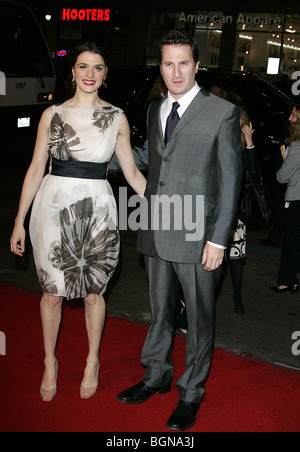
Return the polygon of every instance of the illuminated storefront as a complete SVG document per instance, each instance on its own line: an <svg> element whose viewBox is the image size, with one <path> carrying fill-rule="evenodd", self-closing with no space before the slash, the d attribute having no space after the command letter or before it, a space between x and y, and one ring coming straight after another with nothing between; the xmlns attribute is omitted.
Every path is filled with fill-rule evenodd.
<svg viewBox="0 0 300 452"><path fill-rule="evenodd" d="M271 59L278 59L279 64L278 71L290 74L300 69L300 15L296 14L291 15L274 13L252 14L240 12L233 15L226 15L221 12L210 12L200 11L192 12L183 11L175 13L167 13L167 17L162 17L162 13L151 12L149 20L146 62L153 65L157 59L157 44L164 27L163 23L173 23L175 28L189 31L196 39L199 45L201 66L212 68L222 67L237 71L251 71L256 74L265 74ZM231 39L229 43L231 56L229 68L226 64L220 64L224 29L228 35L228 29Z"/></svg>
<svg viewBox="0 0 300 452"><path fill-rule="evenodd" d="M133 66L156 65L158 61L158 50L161 37L169 30L175 28L187 31L195 37L199 45L201 67L218 68L237 71L250 71L260 76L272 72L292 74L300 69L300 11L299 2L253 1L246 5L230 1L172 1L163 0L146 3L135 0L128 1L96 0L84 4L79 0L75 0L71 8L69 5L52 6L56 8L55 17L56 29L52 24L52 31L47 34L55 55L61 55L79 41L88 40L100 43L110 56L110 65L115 66ZM50 30L51 24L49 23L43 27ZM275 63L275 69L270 69L271 63ZM200 3L203 10L198 9Z"/></svg>

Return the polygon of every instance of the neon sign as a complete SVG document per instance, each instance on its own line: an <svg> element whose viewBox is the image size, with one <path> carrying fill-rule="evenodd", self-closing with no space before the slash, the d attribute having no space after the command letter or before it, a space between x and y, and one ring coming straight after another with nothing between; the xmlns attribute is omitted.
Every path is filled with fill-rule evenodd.
<svg viewBox="0 0 300 452"><path fill-rule="evenodd" d="M105 10L101 9L79 9L63 8L62 13L62 20L65 21L73 21L77 20L84 21L104 21L108 22L110 19L110 10L108 9Z"/></svg>
<svg viewBox="0 0 300 452"><path fill-rule="evenodd" d="M58 50L56 53L58 57L63 57L67 55L67 50Z"/></svg>

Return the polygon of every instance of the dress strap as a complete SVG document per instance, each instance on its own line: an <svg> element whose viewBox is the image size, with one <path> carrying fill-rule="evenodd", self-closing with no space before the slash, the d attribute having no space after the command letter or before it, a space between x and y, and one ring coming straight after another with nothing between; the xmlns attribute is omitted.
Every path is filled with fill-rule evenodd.
<svg viewBox="0 0 300 452"><path fill-rule="evenodd" d="M109 162L100 163L90 162L76 161L78 160L70 161L63 161L52 158L51 175L65 177L77 178L90 179L106 179L107 175Z"/></svg>

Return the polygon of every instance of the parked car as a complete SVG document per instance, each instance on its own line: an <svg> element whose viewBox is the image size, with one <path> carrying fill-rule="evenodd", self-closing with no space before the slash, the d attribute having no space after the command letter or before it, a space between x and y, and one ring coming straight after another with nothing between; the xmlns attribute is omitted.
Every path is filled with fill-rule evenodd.
<svg viewBox="0 0 300 452"><path fill-rule="evenodd" d="M210 91L216 87L222 90L222 94L230 101L241 104L248 114L255 130L254 140L258 151L262 170L266 183L273 185L275 181L275 176L278 165L279 144L282 140L285 133L288 118L292 109L293 101L283 93L267 82L251 75L242 73L229 73L216 70L200 70L196 77L199 84ZM107 100L123 109L130 123L132 146L141 145L147 138L146 120L147 110L151 101L160 96L160 92L155 90L156 83L160 78L159 68L136 69L119 69L111 70L107 81L108 89L104 96Z"/></svg>

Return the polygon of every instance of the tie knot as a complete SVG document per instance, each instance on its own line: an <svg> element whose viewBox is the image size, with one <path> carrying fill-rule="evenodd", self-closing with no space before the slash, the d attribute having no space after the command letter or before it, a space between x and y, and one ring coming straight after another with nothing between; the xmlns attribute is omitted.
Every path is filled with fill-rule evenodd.
<svg viewBox="0 0 300 452"><path fill-rule="evenodd" d="M171 113L176 112L174 111L178 111L177 110L180 106L181 105L177 102L174 102L172 105L172 109Z"/></svg>

